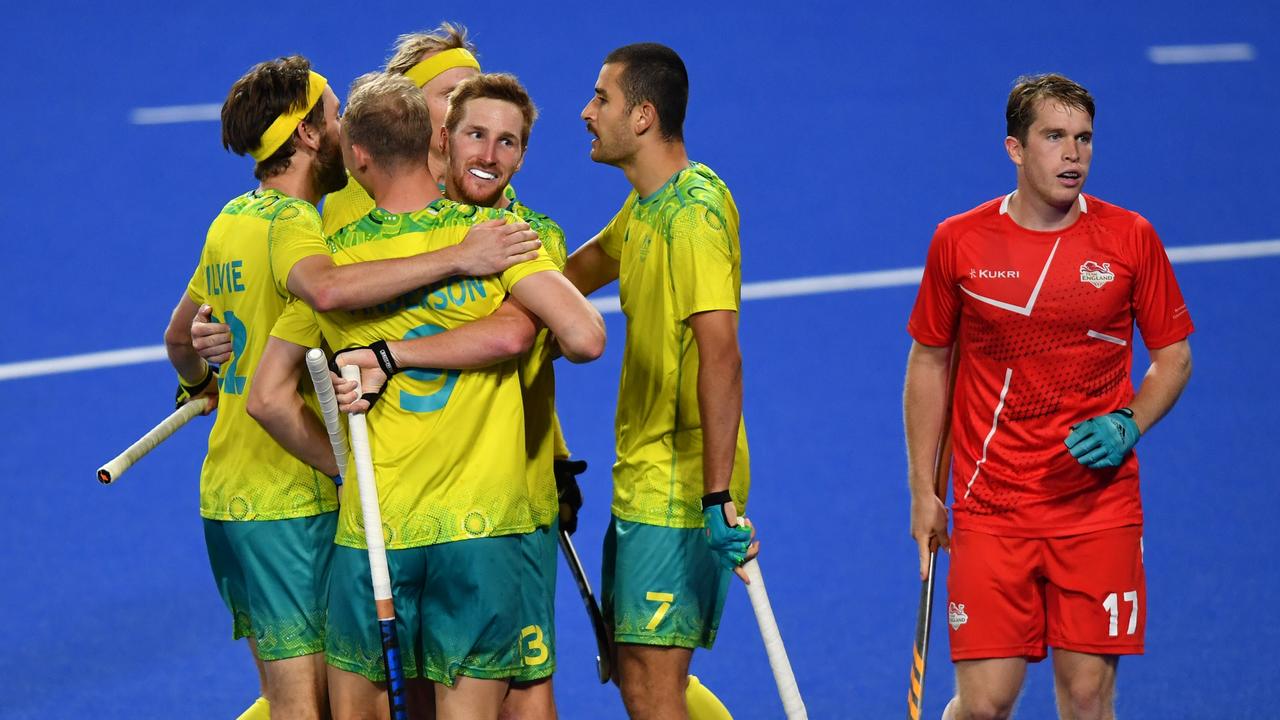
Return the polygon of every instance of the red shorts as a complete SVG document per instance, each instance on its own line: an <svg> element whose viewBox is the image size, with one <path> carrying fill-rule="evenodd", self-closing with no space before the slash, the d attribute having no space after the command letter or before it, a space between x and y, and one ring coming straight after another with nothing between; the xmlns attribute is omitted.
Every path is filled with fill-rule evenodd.
<svg viewBox="0 0 1280 720"><path fill-rule="evenodd" d="M1141 526L1128 526L1074 536L1053 538L1012 538L960 530L952 534L947 613L952 661L1012 657L1038 661L1045 658L1047 647L1100 655L1142 654L1144 650L1146 595Z"/></svg>

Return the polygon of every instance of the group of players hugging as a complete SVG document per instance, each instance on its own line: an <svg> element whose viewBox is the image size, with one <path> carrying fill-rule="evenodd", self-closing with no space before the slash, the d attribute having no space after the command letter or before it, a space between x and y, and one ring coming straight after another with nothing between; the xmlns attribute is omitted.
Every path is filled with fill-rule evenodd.
<svg viewBox="0 0 1280 720"><path fill-rule="evenodd" d="M555 587L559 536L576 530L582 460L572 459L555 413L554 359L588 363L605 349L604 321L586 296L617 279L626 332L618 399L611 518L604 540L601 599L613 649L612 674L631 718L729 718L726 707L688 671L694 647L712 647L729 586L760 547L744 514L750 476L737 327L741 282L738 212L727 186L709 167L688 159L683 136L689 77L677 52L656 43L627 44L606 56L582 118L591 137L591 159L621 169L633 189L612 221L569 256L562 228L521 201L510 182L523 163L538 109L516 76L483 72L464 28L445 22L438 29L400 36L384 69L356 79L344 103L305 57L289 56L257 64L233 84L222 109L222 143L229 151L253 157L257 187L229 201L218 214L164 336L183 402L206 396L217 413L201 475L200 508L214 581L257 665L263 694L241 718L387 718L387 690L359 493L346 489L303 369L308 348L326 347L333 366L360 367L360 381L333 377L341 409L366 416L411 717L554 719ZM1135 441L1171 407L1189 375L1191 324L1159 240L1143 217L1081 193L1091 156L1093 99L1061 75L1020 78L1009 101L1007 150L1018 172L1017 190L939 225L913 312L905 400L913 527L923 560L937 543L952 548L949 614L959 683L949 716L1000 717L1010 713L1026 667L1051 645L1064 717L1107 717L1118 655L1142 652L1145 602ZM954 535L929 472L947 412L954 418ZM1153 362L1136 397L1129 376L1135 317Z"/></svg>

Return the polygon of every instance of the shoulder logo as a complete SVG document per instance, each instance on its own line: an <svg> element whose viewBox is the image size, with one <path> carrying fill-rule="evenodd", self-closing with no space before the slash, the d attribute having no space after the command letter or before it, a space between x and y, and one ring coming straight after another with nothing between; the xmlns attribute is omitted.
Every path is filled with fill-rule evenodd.
<svg viewBox="0 0 1280 720"><path fill-rule="evenodd" d="M1080 280L1091 284L1096 288L1100 288L1105 284L1115 279L1115 274L1111 271L1109 262L1105 262L1100 264L1091 260L1086 260L1080 267Z"/></svg>
<svg viewBox="0 0 1280 720"><path fill-rule="evenodd" d="M961 625L965 624L968 620L968 616L965 610L965 605L961 603L950 602L948 608L948 621L954 631L958 630Z"/></svg>

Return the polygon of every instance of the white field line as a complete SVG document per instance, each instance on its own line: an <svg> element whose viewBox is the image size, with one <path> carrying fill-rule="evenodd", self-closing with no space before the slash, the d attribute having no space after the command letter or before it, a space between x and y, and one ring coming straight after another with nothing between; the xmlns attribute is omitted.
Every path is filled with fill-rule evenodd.
<svg viewBox="0 0 1280 720"><path fill-rule="evenodd" d="M134 108L130 114L130 123L137 125L146 125L217 121L221 119L221 103L211 103L209 104L200 104Z"/></svg>
<svg viewBox="0 0 1280 720"><path fill-rule="evenodd" d="M742 285L743 300L753 300L917 285L922 275L923 267L907 268L756 282ZM0 381L14 379L165 360L167 356L164 345L156 345L46 359L0 364ZM1166 248L1172 262L1180 264L1280 256L1280 239ZM603 313L621 312L618 296L605 296L592 299L592 303Z"/></svg>
<svg viewBox="0 0 1280 720"><path fill-rule="evenodd" d="M1256 59L1256 51L1253 45L1246 43L1224 43L1221 44L1152 46L1147 48L1148 59L1153 63L1162 65L1215 63L1226 62L1249 62Z"/></svg>

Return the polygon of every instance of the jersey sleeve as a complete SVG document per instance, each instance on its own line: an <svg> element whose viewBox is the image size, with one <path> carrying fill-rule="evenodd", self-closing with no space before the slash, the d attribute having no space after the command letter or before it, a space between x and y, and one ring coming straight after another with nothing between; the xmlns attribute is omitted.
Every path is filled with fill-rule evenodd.
<svg viewBox="0 0 1280 720"><path fill-rule="evenodd" d="M550 270L560 272L559 268L548 253L545 243L537 249L537 255L535 259L519 263L503 271L499 276L500 281L504 289L508 292L518 282L528 276L536 273ZM503 211L502 216L510 222L522 221L519 217L513 213Z"/></svg>
<svg viewBox="0 0 1280 720"><path fill-rule="evenodd" d="M311 348L320 346L322 339L321 331L314 311L303 300L292 297L270 331L271 336L302 347Z"/></svg>
<svg viewBox="0 0 1280 720"><path fill-rule="evenodd" d="M329 255L329 249L324 239L319 214L307 203L294 203L279 212L272 220L269 235L269 249L272 272L277 290L283 296L288 296L287 280L292 267L301 259L314 255Z"/></svg>
<svg viewBox="0 0 1280 720"><path fill-rule="evenodd" d="M740 256L738 240L716 208L699 203L691 203L679 209L672 218L670 231L671 275L674 293L674 308L677 319L683 320L696 313L717 310L737 311L739 307L738 286Z"/></svg>
<svg viewBox="0 0 1280 720"><path fill-rule="evenodd" d="M1134 235L1136 267L1132 301L1134 315L1145 345L1151 349L1164 347L1184 339L1193 332L1194 327L1165 249L1151 223L1139 215L1134 226Z"/></svg>
<svg viewBox="0 0 1280 720"><path fill-rule="evenodd" d="M636 200L636 196L633 190L624 205L599 234L599 246L613 259L620 260L622 255L622 246L625 235L626 226L630 215L631 209Z"/></svg>
<svg viewBox="0 0 1280 720"><path fill-rule="evenodd" d="M959 290L955 281L954 264L950 234L944 224L939 226L931 241L921 282L907 328L910 335L920 344L935 347L949 347L954 341L959 318L960 306Z"/></svg>

